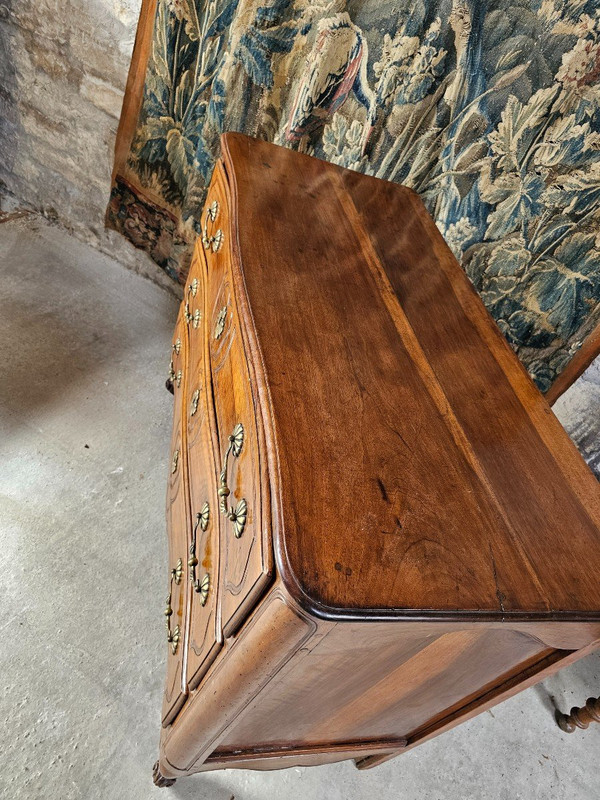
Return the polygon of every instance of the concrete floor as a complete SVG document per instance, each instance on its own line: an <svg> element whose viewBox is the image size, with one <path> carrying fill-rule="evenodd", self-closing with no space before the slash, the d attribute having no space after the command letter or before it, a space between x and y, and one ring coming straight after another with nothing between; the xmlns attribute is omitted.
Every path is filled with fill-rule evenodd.
<svg viewBox="0 0 600 800"><path fill-rule="evenodd" d="M0 387L0 554L2 715L0 797L48 800L146 800L153 797L222 800L357 800L361 799L448 800L455 798L585 800L598 797L597 765L600 726L566 736L553 723L551 695L563 710L600 692L600 655L593 656L476 719L375 770L360 774L351 763L263 774L233 771L182 779L170 791L153 788L150 771L156 756L165 654L163 609L167 578L164 509L172 403L164 385L177 300L163 290L38 219L26 218L0 224L0 344L3 366ZM564 424L580 442L587 459L599 466L600 368L594 367L557 406Z"/></svg>

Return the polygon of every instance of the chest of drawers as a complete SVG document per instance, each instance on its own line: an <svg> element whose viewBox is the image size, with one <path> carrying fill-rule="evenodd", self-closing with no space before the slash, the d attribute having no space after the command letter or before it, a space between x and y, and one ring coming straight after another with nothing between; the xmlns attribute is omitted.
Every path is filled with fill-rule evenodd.
<svg viewBox="0 0 600 800"><path fill-rule="evenodd" d="M169 382L175 401L167 507L169 558L167 620L167 668L157 785L169 785L177 776L221 768L271 769L353 759L361 769L374 766L480 712L600 646L600 503L598 484L495 326L415 194L406 189L234 133L222 137L222 158L214 172L173 341Z"/></svg>

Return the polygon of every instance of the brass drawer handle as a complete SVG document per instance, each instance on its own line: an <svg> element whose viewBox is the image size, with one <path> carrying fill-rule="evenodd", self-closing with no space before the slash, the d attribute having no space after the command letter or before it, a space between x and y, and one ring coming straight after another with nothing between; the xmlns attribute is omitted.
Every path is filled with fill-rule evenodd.
<svg viewBox="0 0 600 800"><path fill-rule="evenodd" d="M175 382L178 388L180 387L183 375L183 371L180 369L175 373L174 367L173 360L170 361L169 371L167 379L167 388L173 393L173 383Z"/></svg>
<svg viewBox="0 0 600 800"><path fill-rule="evenodd" d="M186 303L184 307L184 317L186 324L192 323L193 328L198 329L202 316L200 309L197 309L193 312L190 311L189 303Z"/></svg>
<svg viewBox="0 0 600 800"><path fill-rule="evenodd" d="M207 601L210 587L210 576L207 572L200 581L196 576L196 568L198 564L198 560L196 556L197 530L199 526L203 532L207 530L210 514L209 502L205 502L201 510L196 516L196 523L193 530L192 542L190 546L188 564L190 568L190 579L195 592L199 593L201 605L205 606Z"/></svg>
<svg viewBox="0 0 600 800"><path fill-rule="evenodd" d="M167 637L167 641L171 646L171 651L174 656L177 651L180 638L180 628L178 624L172 631L170 624L170 618L173 612L171 605L172 593L172 586L174 582L178 586L181 582L183 571L183 563L181 557L177 562L176 566L171 570L170 579L170 590L166 600L166 607L164 613L166 619Z"/></svg>
<svg viewBox="0 0 600 800"><path fill-rule="evenodd" d="M205 224L202 239L203 246L206 250L211 249L216 254L222 245L224 235L221 229L217 229L214 235L208 236L207 227Z"/></svg>
<svg viewBox="0 0 600 800"><path fill-rule="evenodd" d="M223 242L224 236L222 229L217 229L213 235L208 236L208 222L215 222L219 209L218 201L215 200L208 206L202 235L202 243L205 249L208 250L212 248L212 251L216 253L220 248Z"/></svg>
<svg viewBox="0 0 600 800"><path fill-rule="evenodd" d="M215 253L219 250L222 245L224 239L224 235L222 229L218 229L215 233L211 238L211 243L213 252Z"/></svg>
<svg viewBox="0 0 600 800"><path fill-rule="evenodd" d="M219 209L219 204L217 200L213 200L209 206L207 210L207 215L211 221L215 222Z"/></svg>
<svg viewBox="0 0 600 800"><path fill-rule="evenodd" d="M176 471L178 466L179 456L179 449L176 449L173 453L171 467L171 474L174 474Z"/></svg>
<svg viewBox="0 0 600 800"><path fill-rule="evenodd" d="M220 510L233 524L234 534L236 538L241 538L245 527L247 515L247 502L243 497L234 509L228 507L227 498L230 493L227 483L227 479L228 457L231 452L236 459L240 454L243 446L244 438L244 430L242 424L238 422L229 438L229 443L226 451L224 455L222 470L220 476L220 483L218 491L218 495L220 499Z"/></svg>
<svg viewBox="0 0 600 800"><path fill-rule="evenodd" d="M183 573L183 563L181 558L179 558L175 567L171 571L171 582L173 582L177 585L180 585L182 579Z"/></svg>

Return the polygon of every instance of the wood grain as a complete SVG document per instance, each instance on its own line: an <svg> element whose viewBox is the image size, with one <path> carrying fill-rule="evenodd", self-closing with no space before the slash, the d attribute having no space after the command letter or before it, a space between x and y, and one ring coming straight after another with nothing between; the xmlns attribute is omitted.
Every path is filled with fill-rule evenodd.
<svg viewBox="0 0 600 800"><path fill-rule="evenodd" d="M175 600L183 635L180 651L169 659L159 763L154 774L163 785L180 775L226 768L278 769L354 758L361 769L372 767L441 733L600 646L600 497L596 480L504 340L414 192L237 134L223 136L223 157L213 175L176 333L180 343L174 362L175 415L172 447L182 454L168 485L170 559L197 542ZM245 527L237 539L233 520L219 510L219 492L231 509L244 497L248 507ZM192 584L193 569L212 573L205 604ZM222 465L236 424L243 424L243 446ZM211 513L205 529L198 528L198 514L208 501Z"/></svg>
<svg viewBox="0 0 600 800"><path fill-rule="evenodd" d="M576 619L599 614L600 588L593 571L575 569L576 560L600 560L598 485L500 334L481 335L494 324L415 195L408 190L236 134L226 134L223 149L228 178L235 189L240 270L262 356L275 425L283 524L275 543L281 573L298 600L333 618L392 615L429 617L450 614L549 617L557 610ZM546 436L538 432L540 413L545 418Z"/></svg>
<svg viewBox="0 0 600 800"><path fill-rule="evenodd" d="M512 630L490 631L481 626L467 630L431 629L425 623L406 632L399 623L340 623L279 680L272 681L267 691L255 701L245 717L218 746L227 750L245 750L249 743L263 748L287 741L326 742L367 740L384 737L406 738L422 726L448 714L457 704L463 705L466 697L479 695L523 669L523 665L541 660L552 651L535 639Z"/></svg>
<svg viewBox="0 0 600 800"><path fill-rule="evenodd" d="M600 640L596 640L577 652L555 651L544 659L523 669L521 672L482 696L477 697L468 702L447 717L430 726L419 731L401 750L390 753L386 756L378 756L368 757L356 765L361 769L368 769L379 765L449 730L462 722L466 721L552 675L558 670L568 666L599 648Z"/></svg>
<svg viewBox="0 0 600 800"><path fill-rule="evenodd" d="M587 335L584 340L582 345L575 355L571 358L564 370L559 374L545 395L548 402L552 405L583 373L592 362L600 353L600 324L597 324Z"/></svg>

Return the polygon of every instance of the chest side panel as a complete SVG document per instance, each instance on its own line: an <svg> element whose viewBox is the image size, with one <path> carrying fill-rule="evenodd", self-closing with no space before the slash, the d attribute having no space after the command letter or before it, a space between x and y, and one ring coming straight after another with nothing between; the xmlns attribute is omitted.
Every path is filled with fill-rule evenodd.
<svg viewBox="0 0 600 800"><path fill-rule="evenodd" d="M445 630L427 625L401 631L402 624L385 628L385 623L364 624L348 628L351 623L339 623L333 631L279 681L274 681L259 697L240 723L219 746L219 753L288 744L303 745L318 743L339 744L350 741L375 741L385 739L407 739L418 729L448 715L555 652L535 638L512 630L491 630L479 627L467 630Z"/></svg>

